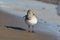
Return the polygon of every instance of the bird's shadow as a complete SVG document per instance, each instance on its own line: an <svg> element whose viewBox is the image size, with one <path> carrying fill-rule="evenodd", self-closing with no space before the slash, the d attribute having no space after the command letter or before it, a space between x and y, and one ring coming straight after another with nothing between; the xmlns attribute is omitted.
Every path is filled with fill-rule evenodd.
<svg viewBox="0 0 60 40"><path fill-rule="evenodd" d="M25 31L26 29L19 27L7 26L4 27L9 28L17 30Z"/></svg>

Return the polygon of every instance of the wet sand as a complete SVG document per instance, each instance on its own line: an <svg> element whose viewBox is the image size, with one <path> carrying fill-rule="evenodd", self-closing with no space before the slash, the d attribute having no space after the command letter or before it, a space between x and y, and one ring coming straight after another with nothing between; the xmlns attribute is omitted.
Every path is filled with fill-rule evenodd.
<svg viewBox="0 0 60 40"><path fill-rule="evenodd" d="M17 30L9 28L7 28L3 26L0 25L0 40L57 40L55 39L51 36L44 35L43 33L41 34L33 33L25 31Z"/></svg>
<svg viewBox="0 0 60 40"><path fill-rule="evenodd" d="M3 25L5 25L18 26L22 27L25 26L26 28L26 24L23 23L22 18L16 17L12 15L7 14L4 12L0 11L0 40L57 40L55 36L51 35L46 35L42 33L33 33L21 30L11 29L12 28L7 28ZM24 24L24 25L23 26L23 24Z"/></svg>
<svg viewBox="0 0 60 40"><path fill-rule="evenodd" d="M15 26L20 27L26 27L27 25L25 23L23 18L21 17L20 17L13 15L10 14L1 10L0 11L0 25L12 26L17 27Z"/></svg>

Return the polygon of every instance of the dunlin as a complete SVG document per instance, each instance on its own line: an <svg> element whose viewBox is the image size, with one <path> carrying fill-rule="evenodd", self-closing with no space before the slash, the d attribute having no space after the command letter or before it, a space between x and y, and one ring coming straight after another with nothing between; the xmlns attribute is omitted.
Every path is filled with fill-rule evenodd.
<svg viewBox="0 0 60 40"><path fill-rule="evenodd" d="M32 12L33 11L29 9L27 12L27 15L23 16L25 17L25 21L28 26L28 33L29 32L34 32L34 25L37 24L37 19L36 15ZM32 27L32 31L29 30L30 28L31 27Z"/></svg>

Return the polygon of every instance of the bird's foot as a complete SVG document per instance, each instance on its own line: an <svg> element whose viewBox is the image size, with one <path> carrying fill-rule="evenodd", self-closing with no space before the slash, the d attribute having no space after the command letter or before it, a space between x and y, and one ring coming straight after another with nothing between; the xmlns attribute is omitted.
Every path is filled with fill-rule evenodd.
<svg viewBox="0 0 60 40"><path fill-rule="evenodd" d="M33 30L32 33L35 33Z"/></svg>
<svg viewBox="0 0 60 40"><path fill-rule="evenodd" d="M30 32L29 30L28 32Z"/></svg>

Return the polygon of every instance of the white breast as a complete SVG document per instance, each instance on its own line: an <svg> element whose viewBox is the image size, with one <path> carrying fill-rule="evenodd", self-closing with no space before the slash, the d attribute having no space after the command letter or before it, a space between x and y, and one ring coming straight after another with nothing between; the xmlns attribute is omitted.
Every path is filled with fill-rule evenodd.
<svg viewBox="0 0 60 40"><path fill-rule="evenodd" d="M25 21L28 23L26 24L33 25L37 24L37 18L30 18L32 19Z"/></svg>

